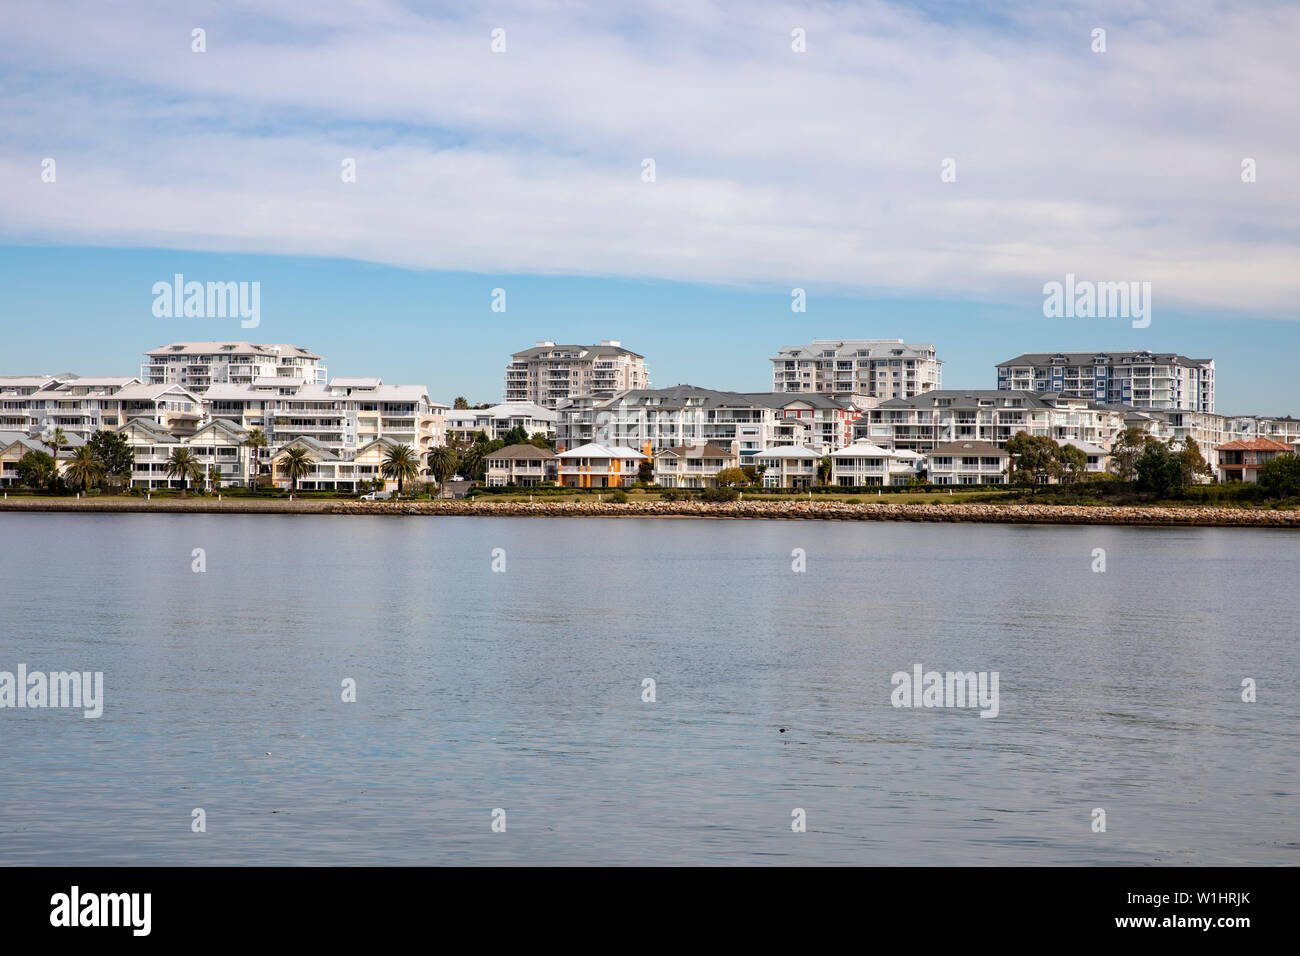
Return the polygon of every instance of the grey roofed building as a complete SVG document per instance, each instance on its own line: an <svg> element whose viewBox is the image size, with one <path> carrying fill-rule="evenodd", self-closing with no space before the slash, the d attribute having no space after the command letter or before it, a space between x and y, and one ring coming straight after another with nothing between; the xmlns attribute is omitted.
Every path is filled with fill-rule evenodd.
<svg viewBox="0 0 1300 956"><path fill-rule="evenodd" d="M549 449L540 448L530 444L521 443L504 447L496 451L490 452L488 457L496 459L552 459L556 457L556 453Z"/></svg>
<svg viewBox="0 0 1300 956"><path fill-rule="evenodd" d="M990 442L978 441L958 441L937 445L929 455L933 456L983 456L1004 458L1009 457L1009 453L1003 448Z"/></svg>
<svg viewBox="0 0 1300 956"><path fill-rule="evenodd" d="M1158 364L1177 364L1192 367L1199 367L1212 362L1212 359L1200 359L1190 358L1176 353L1141 351L1128 351L1116 352L1098 351L1091 352L1025 353L1017 357L997 364L998 368L1017 366L1029 366L1050 365L1059 360L1059 364L1070 366L1094 366L1098 359L1107 359L1116 363L1132 363L1139 360L1143 365L1152 360Z"/></svg>
<svg viewBox="0 0 1300 956"><path fill-rule="evenodd" d="M1028 353L996 364L998 389L1048 391L1131 405L1140 408L1213 412L1215 405L1215 364L1212 358L1192 358L1176 352L1139 351Z"/></svg>

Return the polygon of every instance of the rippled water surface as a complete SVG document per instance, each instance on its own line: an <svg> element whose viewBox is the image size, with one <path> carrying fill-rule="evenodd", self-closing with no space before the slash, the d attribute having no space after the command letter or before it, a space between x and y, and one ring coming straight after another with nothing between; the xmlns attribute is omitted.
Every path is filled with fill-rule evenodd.
<svg viewBox="0 0 1300 956"><path fill-rule="evenodd" d="M1300 537L1285 531L757 521L272 516L0 514L0 669L103 671L106 705L98 721L64 710L0 709L0 863L85 864L810 863L815 864L1300 863L1297 607ZM927 670L999 671L1000 716L983 720L974 709L894 709L890 675L919 663ZM1241 702L1241 681L1257 680L1259 701ZM206 810L207 833L191 833L191 810ZM357 680L358 702L340 701L343 679ZM791 832L792 809L806 810L807 833ZM491 832L492 809L506 810L507 832ZM1106 810L1106 833L1091 832L1092 809ZM657 702L642 702L642 679L655 680ZM806 552L806 573L792 572L793 549ZM193 572L193 549L204 548L207 571ZM1095 548L1105 549L1106 573L1092 572ZM492 572L493 549L504 550L505 573Z"/></svg>

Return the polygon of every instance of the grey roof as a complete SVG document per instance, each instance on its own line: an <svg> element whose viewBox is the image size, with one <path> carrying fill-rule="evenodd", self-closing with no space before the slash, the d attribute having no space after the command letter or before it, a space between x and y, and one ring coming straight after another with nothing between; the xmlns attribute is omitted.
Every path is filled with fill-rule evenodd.
<svg viewBox="0 0 1300 956"><path fill-rule="evenodd" d="M504 447L496 451L488 453L487 457L494 458L519 459L552 459L557 457L555 452L549 449L545 449L529 444L520 443Z"/></svg>
<svg viewBox="0 0 1300 956"><path fill-rule="evenodd" d="M760 405L771 407L780 407L792 401L811 398L800 393L797 397L787 393L741 393L702 388L687 384L680 384L666 388L625 390L597 403L597 407L619 404L644 405L646 399L653 398L660 400L654 407L687 407L687 399L703 399L689 407L718 408L748 408Z"/></svg>
<svg viewBox="0 0 1300 956"><path fill-rule="evenodd" d="M988 442L980 441L956 441L937 446L928 454L932 456L942 456L963 455L997 457L1010 457L1006 450Z"/></svg>
<svg viewBox="0 0 1300 956"><path fill-rule="evenodd" d="M512 354L512 358L518 360L538 357L545 353L556 351L577 351L581 353L580 358L592 358L604 355L626 355L638 358L645 357L621 346L605 345L574 345L552 344L550 345L539 345Z"/></svg>
<svg viewBox="0 0 1300 956"><path fill-rule="evenodd" d="M917 409L978 407L979 400L993 400L996 407L1012 407L1005 404L1006 399L1016 399L1023 403L1014 408L1060 408L1064 404L1083 402L1091 409L1127 410L1127 406L1108 404L1080 397L1064 395L1060 392L1048 391L1041 392L1020 390L976 389L942 389L929 391L907 398L899 398L883 401L873 409L864 410L860 420L867 418L871 411L908 408ZM940 406L939 400L947 400L952 404Z"/></svg>
<svg viewBox="0 0 1300 956"><path fill-rule="evenodd" d="M702 445L681 445L661 450L658 454L660 456L670 454L680 457L725 458L736 457L736 453L711 443L706 443Z"/></svg>
<svg viewBox="0 0 1300 956"><path fill-rule="evenodd" d="M755 403L775 408L782 408L795 403L802 403L818 408L853 409L853 405L849 397L819 392L758 392L756 393L733 393L751 400Z"/></svg>
<svg viewBox="0 0 1300 956"><path fill-rule="evenodd" d="M1175 353L1143 351L1030 353L1025 353L1015 358L1000 363L995 367L1022 366L1050 366L1054 358L1062 358L1065 366L1093 366L1096 358L1105 358L1114 364L1143 364L1131 362L1136 357L1142 357L1144 363L1148 361L1158 364L1175 364L1191 367L1200 367L1213 362L1210 358L1200 359L1189 358Z"/></svg>

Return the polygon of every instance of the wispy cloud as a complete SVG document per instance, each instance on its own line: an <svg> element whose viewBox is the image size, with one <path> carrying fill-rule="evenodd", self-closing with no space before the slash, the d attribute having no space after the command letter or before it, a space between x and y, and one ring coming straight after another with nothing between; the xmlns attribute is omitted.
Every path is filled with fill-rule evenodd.
<svg viewBox="0 0 1300 956"><path fill-rule="evenodd" d="M1035 4L951 8L942 5L641 3L626 11L603 3L496 3L489 18L452 6L266 0L241 4L8 4L0 13L0 232L6 239L340 256L421 268L656 277L723 283L778 283L870 292L1002 298L1036 307L1043 282L1063 274L1152 281L1157 302L1292 318L1300 288L1300 131L1294 121L1300 8L1278 5L1089 3L1043 14ZM42 158L57 160L57 184L40 183ZM1242 158L1258 161L1258 183L1241 183ZM207 30L207 53L190 52L192 28ZM489 32L506 29L507 53L491 53ZM1090 50L1092 28L1107 29L1107 53ZM343 159L357 159L357 183L341 182ZM657 182L641 182L642 158L656 159ZM940 182L940 163L955 158L957 182ZM807 31L807 53L790 50L794 27Z"/></svg>

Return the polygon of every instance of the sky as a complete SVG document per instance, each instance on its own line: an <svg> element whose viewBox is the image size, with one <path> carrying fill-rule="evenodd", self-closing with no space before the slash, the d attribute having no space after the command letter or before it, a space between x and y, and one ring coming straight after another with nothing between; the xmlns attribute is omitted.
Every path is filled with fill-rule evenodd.
<svg viewBox="0 0 1300 956"><path fill-rule="evenodd" d="M0 373L137 374L143 351L172 341L217 339L299 343L326 357L332 374L427 385L435 400L499 401L508 355L543 339L584 345L611 338L646 356L654 384L766 390L776 349L821 338L898 338L937 346L946 387L994 387L994 364L1026 351L1150 349L1216 359L1220 412L1300 415L1300 123L1299 5L1275 3L925 3L497 2L483 12L460 4L262 0L246 3L10 2L0 8ZM260 282L260 326L247 330L228 317L158 318L151 287L179 272L188 280ZM1097 282L1150 282L1151 324L1135 329L1128 317L1045 317L1043 285L1069 275ZM790 310L794 288L806 290L806 313ZM496 288L506 290L506 311L491 310Z"/></svg>

